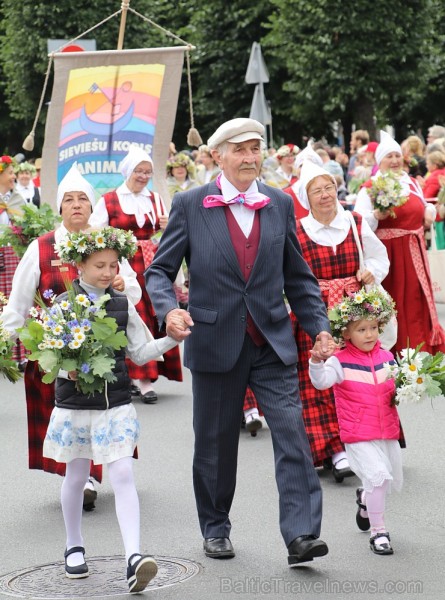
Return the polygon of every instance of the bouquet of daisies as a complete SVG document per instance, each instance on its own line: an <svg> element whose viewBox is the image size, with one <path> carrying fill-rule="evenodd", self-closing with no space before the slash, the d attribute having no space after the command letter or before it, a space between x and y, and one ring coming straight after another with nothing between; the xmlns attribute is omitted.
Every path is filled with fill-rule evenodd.
<svg viewBox="0 0 445 600"><path fill-rule="evenodd" d="M10 338L10 333L5 329L1 320L1 312L0 314L0 374L10 381L14 383L21 378L21 374L16 363L12 358L12 353L14 345L14 341ZM5 305L7 301L6 297L0 292L0 306Z"/></svg>
<svg viewBox="0 0 445 600"><path fill-rule="evenodd" d="M418 345L415 349L409 348L402 350L401 354L396 356L396 364L392 365L388 363L384 364L389 377L395 379L396 389L395 404L420 402L428 398L433 398L445 394L445 355L439 352L433 356L429 353L420 351L423 343Z"/></svg>
<svg viewBox="0 0 445 600"><path fill-rule="evenodd" d="M7 225L0 226L0 246L5 246L10 245L18 256L22 258L30 243L38 237L54 229L61 219L52 209L48 204L43 204L39 209L33 204L26 204L20 207L20 213L10 217L10 223Z"/></svg>
<svg viewBox="0 0 445 600"><path fill-rule="evenodd" d="M115 319L106 315L105 303L110 299L109 293L97 298L93 294L77 293L73 287L68 287L68 291L57 300L51 289L43 292L43 299L39 294L35 297L37 306L30 309L30 316L19 331L19 337L25 347L30 351L29 360L36 360L45 374L41 380L45 383L52 383L57 377L60 370L77 371L76 388L87 395L104 391L105 381L111 382L116 379L113 370L115 363L114 352L127 345L127 339L123 331L117 331L117 324Z"/></svg>
<svg viewBox="0 0 445 600"><path fill-rule="evenodd" d="M392 218L397 218L394 209L403 205L407 202L408 198L400 182L398 175L392 171L388 171L373 178L371 188L368 189L368 193L373 203L374 208L383 211L389 211L389 213Z"/></svg>

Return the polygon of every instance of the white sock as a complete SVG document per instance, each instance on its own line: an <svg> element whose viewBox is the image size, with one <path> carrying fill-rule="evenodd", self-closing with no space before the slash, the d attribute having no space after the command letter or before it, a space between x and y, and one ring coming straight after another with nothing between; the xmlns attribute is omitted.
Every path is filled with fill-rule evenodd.
<svg viewBox="0 0 445 600"><path fill-rule="evenodd" d="M125 457L108 464L108 473L110 482L114 491L116 512L119 525L124 545L127 563L131 555L136 554L140 554L140 512L138 495L135 485L133 473L133 457Z"/></svg>
<svg viewBox="0 0 445 600"><path fill-rule="evenodd" d="M153 385L150 379L139 379L137 384L141 390L141 394L143 395L149 391L154 391Z"/></svg>
<svg viewBox="0 0 445 600"><path fill-rule="evenodd" d="M349 466L349 462L347 458L345 450L332 455L332 464L338 468L338 469L343 468L348 468ZM342 461L341 464L340 463L339 465L340 461Z"/></svg>
<svg viewBox="0 0 445 600"><path fill-rule="evenodd" d="M66 464L66 474L63 481L61 491L61 502L67 537L66 542L66 547L68 550L76 546L84 546L83 538L81 532L81 524L83 505L83 491L90 472L90 459L75 459ZM67 557L67 562L68 566L77 566L84 563L84 557L82 553L74 553Z"/></svg>
<svg viewBox="0 0 445 600"><path fill-rule="evenodd" d="M244 416L247 421L248 416L249 417L256 418L259 418L259 412L257 408L252 408L244 411Z"/></svg>

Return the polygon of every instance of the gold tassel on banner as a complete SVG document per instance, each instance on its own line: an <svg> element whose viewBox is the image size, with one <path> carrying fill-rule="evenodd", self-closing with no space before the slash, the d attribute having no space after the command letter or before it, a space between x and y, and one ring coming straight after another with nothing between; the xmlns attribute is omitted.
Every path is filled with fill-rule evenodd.
<svg viewBox="0 0 445 600"><path fill-rule="evenodd" d="M186 51L187 73L188 82L189 100L191 127L188 133L187 140L188 146L196 147L200 146L203 142L201 137L198 131L194 125L194 119L192 97L191 71L190 66L190 53L188 48Z"/></svg>

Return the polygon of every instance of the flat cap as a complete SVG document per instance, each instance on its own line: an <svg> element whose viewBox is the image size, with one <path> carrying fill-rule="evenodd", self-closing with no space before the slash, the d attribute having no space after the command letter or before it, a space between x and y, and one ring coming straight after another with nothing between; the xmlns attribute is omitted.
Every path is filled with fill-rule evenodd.
<svg viewBox="0 0 445 600"><path fill-rule="evenodd" d="M208 140L207 144L210 149L214 149L224 142L237 143L255 139L263 140L264 126L259 122L253 119L247 118L236 118L222 124Z"/></svg>

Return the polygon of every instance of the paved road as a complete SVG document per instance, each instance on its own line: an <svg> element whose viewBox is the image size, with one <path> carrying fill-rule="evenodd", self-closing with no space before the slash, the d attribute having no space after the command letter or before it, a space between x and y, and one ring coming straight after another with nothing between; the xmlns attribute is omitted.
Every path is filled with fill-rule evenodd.
<svg viewBox="0 0 445 600"><path fill-rule="evenodd" d="M404 450L405 484L401 494L394 493L389 499L387 517L395 554L388 557L373 556L368 547L367 534L357 530L355 523L355 492L358 482L355 477L336 484L329 473L321 471L320 476L324 492L324 514L322 537L329 543L330 553L326 557L292 570L287 567L286 550L279 533L277 493L274 478L270 432L265 426L256 439L241 432L237 490L232 511L232 538L237 554L234 560L216 561L203 557L191 482L192 438L190 376L186 370L184 384L158 381L159 403L154 406L137 405L143 431L136 471L142 511L142 549L159 557L186 559L198 565L199 572L182 583L146 591L146 598L197 600L248 598L359 599L375 598L379 591L386 598L443 599L445 548L445 511L444 460L445 400L401 407L400 412L409 448ZM0 454L2 458L0 497L0 598L86 598L125 597L124 562L117 559L101 568L73 588L63 575L64 528L59 503L60 477L27 470L26 431L26 414L23 383L13 385L1 380ZM84 536L88 557L115 557L123 552L115 516L111 488L105 475L95 512L84 514ZM28 593L12 591L10 574L19 572L25 591L29 583L32 589ZM445 324L445 306L440 306L441 321ZM54 576L54 567L40 567L57 563Z"/></svg>

